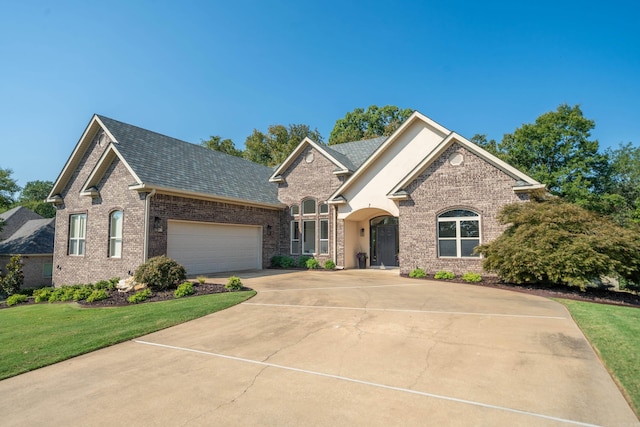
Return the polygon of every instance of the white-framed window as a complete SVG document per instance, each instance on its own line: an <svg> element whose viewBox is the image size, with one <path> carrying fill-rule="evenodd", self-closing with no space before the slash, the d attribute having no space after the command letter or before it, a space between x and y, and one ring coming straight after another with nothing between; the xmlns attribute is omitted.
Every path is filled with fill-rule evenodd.
<svg viewBox="0 0 640 427"><path fill-rule="evenodd" d="M320 208L319 210L320 214L328 214L329 212L329 207L327 203L326 202L321 204L320 203Z"/></svg>
<svg viewBox="0 0 640 427"><path fill-rule="evenodd" d="M117 210L111 213L109 217L110 218L109 225L109 257L114 258L121 258L122 254L122 246L123 224L123 211Z"/></svg>
<svg viewBox="0 0 640 427"><path fill-rule="evenodd" d="M320 219L320 254L329 254L329 221L326 219Z"/></svg>
<svg viewBox="0 0 640 427"><path fill-rule="evenodd" d="M290 208L290 212L291 216L294 216L299 215L299 206L297 205L292 205Z"/></svg>
<svg viewBox="0 0 640 427"><path fill-rule="evenodd" d="M313 199L307 199L302 202L302 214L305 215L311 215L316 213L316 201Z"/></svg>
<svg viewBox="0 0 640 427"><path fill-rule="evenodd" d="M291 236L290 251L291 255L296 255L300 253L300 236L299 221L293 220L290 224L291 231L290 236Z"/></svg>
<svg viewBox="0 0 640 427"><path fill-rule="evenodd" d="M301 223L303 224L302 231L303 254L315 254L316 250L316 220L305 220Z"/></svg>
<svg viewBox="0 0 640 427"><path fill-rule="evenodd" d="M44 265L43 263L42 277L45 278L52 278L53 264L51 263L45 263Z"/></svg>
<svg viewBox="0 0 640 427"><path fill-rule="evenodd" d="M480 244L480 215L473 211L461 209L456 209L439 214L437 220L438 244L438 253L439 257L455 257L459 258L470 257L479 257L479 255L473 253L473 249Z"/></svg>
<svg viewBox="0 0 640 427"><path fill-rule="evenodd" d="M81 256L85 254L86 225L87 215L85 214L70 214L69 231L69 244L68 255Z"/></svg>

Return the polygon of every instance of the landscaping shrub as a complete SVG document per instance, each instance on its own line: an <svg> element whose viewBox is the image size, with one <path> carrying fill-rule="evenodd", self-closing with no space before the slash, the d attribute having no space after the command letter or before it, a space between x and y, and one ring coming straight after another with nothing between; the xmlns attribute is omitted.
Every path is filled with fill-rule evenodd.
<svg viewBox="0 0 640 427"><path fill-rule="evenodd" d="M233 276L231 276L228 281L225 285L225 288L230 291L238 291L242 289L243 285L239 277Z"/></svg>
<svg viewBox="0 0 640 427"><path fill-rule="evenodd" d="M452 272L442 270L442 271L435 272L434 279L441 279L448 280L453 279L455 278L455 274Z"/></svg>
<svg viewBox="0 0 640 427"><path fill-rule="evenodd" d="M76 290L77 290L78 286L63 286L61 289L59 300L60 301L64 302L73 300L74 295Z"/></svg>
<svg viewBox="0 0 640 427"><path fill-rule="evenodd" d="M137 304L142 302L149 298L152 294L151 289L147 288L144 289L140 291L139 291L132 295L127 299L129 303Z"/></svg>
<svg viewBox="0 0 640 427"><path fill-rule="evenodd" d="M298 259L298 261L297 266L300 267L306 268L306 264L309 259L312 259L312 257L308 256L300 256Z"/></svg>
<svg viewBox="0 0 640 427"><path fill-rule="evenodd" d="M15 255L10 258L9 263L5 267L6 274L3 278L0 274L0 287L3 293L9 296L18 292L24 283L24 276L22 268L22 261L20 255Z"/></svg>
<svg viewBox="0 0 640 427"><path fill-rule="evenodd" d="M426 275L425 271L421 268L416 268L409 273L409 277L414 278L422 278L426 277Z"/></svg>
<svg viewBox="0 0 640 427"><path fill-rule="evenodd" d="M23 294L13 294L7 298L6 302L7 306L11 306L26 302L28 300L28 296Z"/></svg>
<svg viewBox="0 0 640 427"><path fill-rule="evenodd" d="M92 285L86 285L78 287L74 292L73 295L73 300L75 301L79 301L87 299L91 294L94 290Z"/></svg>
<svg viewBox="0 0 640 427"><path fill-rule="evenodd" d="M108 298L108 294L106 290L104 289L96 289L92 291L92 292L86 300L89 303L106 299Z"/></svg>
<svg viewBox="0 0 640 427"><path fill-rule="evenodd" d="M466 282L478 282L482 281L482 278L480 274L469 272L462 274L462 280Z"/></svg>
<svg viewBox="0 0 640 427"><path fill-rule="evenodd" d="M197 280L200 285L204 284L206 280L206 278L201 276L197 277Z"/></svg>
<svg viewBox="0 0 640 427"><path fill-rule="evenodd" d="M295 261L293 258L286 256L278 255L276 255L272 257L271 262L271 267L276 268L290 268L295 266Z"/></svg>
<svg viewBox="0 0 640 427"><path fill-rule="evenodd" d="M336 265L334 261L332 260L327 260L324 264L324 269L328 270L332 270L335 269Z"/></svg>
<svg viewBox="0 0 640 427"><path fill-rule="evenodd" d="M305 264L308 269L316 269L320 268L320 263L315 258L311 258L307 260Z"/></svg>
<svg viewBox="0 0 640 427"><path fill-rule="evenodd" d="M174 260L164 256L159 256L150 259L145 263L138 267L134 276L135 281L139 283L144 283L153 290L163 290L176 287L178 284L186 279L186 272L184 268Z"/></svg>
<svg viewBox="0 0 640 427"><path fill-rule="evenodd" d="M50 303L57 302L61 301L65 291L66 290L61 287L60 288L56 288L52 290L52 291L49 295L48 302Z"/></svg>
<svg viewBox="0 0 640 427"><path fill-rule="evenodd" d="M498 220L508 226L501 236L487 244L481 245L475 250L484 256L483 268L488 271L495 272L505 281L515 283L561 284L579 287L584 290L587 286L591 286L605 276L620 277L632 283L640 283L640 226L621 227L606 218L560 199L533 194L531 202L506 205L499 213Z"/></svg>
<svg viewBox="0 0 640 427"><path fill-rule="evenodd" d="M37 289L33 291L34 301L37 303L46 302L48 302L50 296L54 289L53 287L46 287L44 288Z"/></svg>
<svg viewBox="0 0 640 427"><path fill-rule="evenodd" d="M93 284L93 289L105 289L105 290L109 289L110 285L110 281L106 280L100 280Z"/></svg>
<svg viewBox="0 0 640 427"><path fill-rule="evenodd" d="M111 277L113 278L109 279L109 283L108 290L116 290L117 286L117 285L120 281L121 280L120 277Z"/></svg>
<svg viewBox="0 0 640 427"><path fill-rule="evenodd" d="M187 296L192 295L196 292L195 291L193 287L193 283L189 282L185 282L181 284L180 284L176 290L174 292L174 297L177 298L181 298Z"/></svg>

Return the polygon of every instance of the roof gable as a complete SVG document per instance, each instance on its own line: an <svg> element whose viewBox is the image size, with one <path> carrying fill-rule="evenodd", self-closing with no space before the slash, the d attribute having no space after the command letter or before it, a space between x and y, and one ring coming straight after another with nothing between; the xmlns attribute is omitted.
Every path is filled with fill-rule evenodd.
<svg viewBox="0 0 640 427"><path fill-rule="evenodd" d="M346 174L350 172L348 165L348 159L344 158L342 155L328 149L325 145L317 143L306 136L278 167L273 172L269 178L269 182L278 182L282 181L282 175L287 169L304 151L309 146L315 149L334 164L335 164L338 169L336 173L342 173Z"/></svg>
<svg viewBox="0 0 640 427"><path fill-rule="evenodd" d="M472 142L452 131L448 136L441 141L422 161L399 182L395 185L388 195L391 198L403 198L408 195L403 189L417 178L425 169L441 156L444 151L454 143L458 143L466 149L505 173L518 182L514 187L514 191L528 191L538 188L544 188L544 185L535 180Z"/></svg>
<svg viewBox="0 0 640 427"><path fill-rule="evenodd" d="M268 181L272 169L246 160L121 122L95 114L55 184L48 200L54 202L56 196L64 189L95 135L102 129L108 137L110 144L94 167L82 188L82 194L89 195L93 193L92 187L97 185L109 166L117 156L124 164L135 180L129 188L141 191L150 191L154 189L166 192L274 207L280 207L281 203L277 200L277 187Z"/></svg>

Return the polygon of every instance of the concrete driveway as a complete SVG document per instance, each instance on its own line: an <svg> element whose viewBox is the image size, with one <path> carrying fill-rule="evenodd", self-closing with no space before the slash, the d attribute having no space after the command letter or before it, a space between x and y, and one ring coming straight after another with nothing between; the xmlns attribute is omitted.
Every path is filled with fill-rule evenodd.
<svg viewBox="0 0 640 427"><path fill-rule="evenodd" d="M354 271L241 274L244 284L259 290L257 297L228 310L0 382L0 408L3 426L240 426L392 426L568 426L575 425L640 426L631 409L564 307L547 299L506 291L464 285L399 278L396 271Z"/></svg>

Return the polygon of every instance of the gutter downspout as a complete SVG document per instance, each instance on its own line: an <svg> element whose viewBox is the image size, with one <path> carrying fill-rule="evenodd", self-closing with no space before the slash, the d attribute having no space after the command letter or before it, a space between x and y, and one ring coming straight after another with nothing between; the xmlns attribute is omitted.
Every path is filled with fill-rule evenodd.
<svg viewBox="0 0 640 427"><path fill-rule="evenodd" d="M151 192L146 194L145 201L145 210L144 227L143 254L143 258L142 263L144 264L148 259L149 235L149 227L150 223L149 219L150 209L150 200L156 193L156 189L152 189Z"/></svg>
<svg viewBox="0 0 640 427"><path fill-rule="evenodd" d="M333 260L336 265L338 265L337 242L337 234L338 236L337 229L338 225L337 218L338 206L334 204L333 223L334 221L333 234Z"/></svg>

